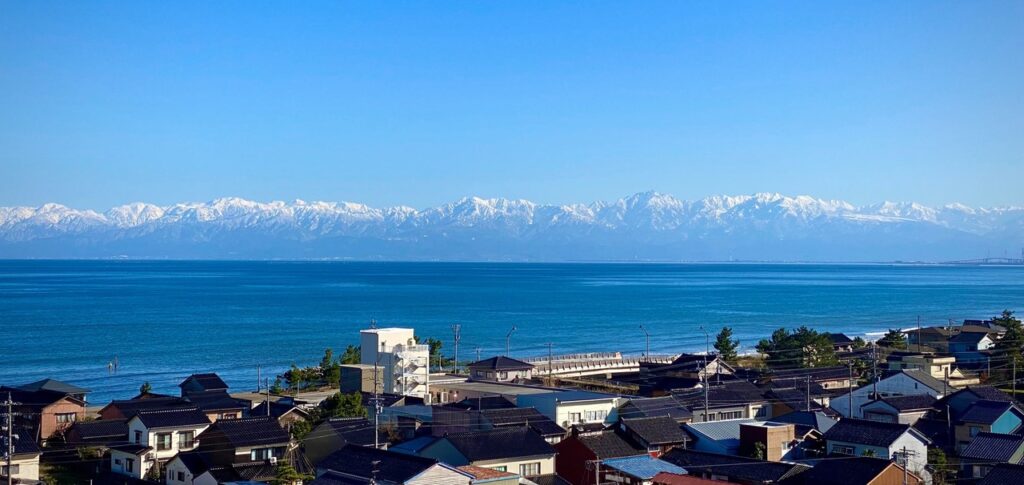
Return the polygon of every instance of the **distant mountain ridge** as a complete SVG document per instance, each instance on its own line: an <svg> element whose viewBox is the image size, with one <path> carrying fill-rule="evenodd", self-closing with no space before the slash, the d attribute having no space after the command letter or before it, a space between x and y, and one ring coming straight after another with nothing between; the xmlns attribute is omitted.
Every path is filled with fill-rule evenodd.
<svg viewBox="0 0 1024 485"><path fill-rule="evenodd" d="M1024 243L1024 207L972 208L957 203L934 208L915 203L884 203L860 207L842 201L768 193L734 196L715 196L689 202L656 192L643 192L611 202L546 206L525 200L467 198L422 210L401 206L380 209L350 202L256 202L239 198L223 198L204 203L182 203L166 206L141 203L122 205L102 213L50 203L39 207L0 207L0 258L72 258L87 257L180 258L486 260L513 261L648 260L929 261L973 258L986 254L1016 253Z"/></svg>

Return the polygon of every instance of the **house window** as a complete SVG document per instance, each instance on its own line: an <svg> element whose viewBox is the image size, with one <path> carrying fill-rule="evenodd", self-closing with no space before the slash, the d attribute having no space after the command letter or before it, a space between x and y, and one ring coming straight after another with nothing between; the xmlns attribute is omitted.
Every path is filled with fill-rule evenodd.
<svg viewBox="0 0 1024 485"><path fill-rule="evenodd" d="M142 433L142 432L137 430L135 431L134 432L134 443L138 444L141 443Z"/></svg>
<svg viewBox="0 0 1024 485"><path fill-rule="evenodd" d="M254 461L266 460L270 458L279 456L276 448L259 448L251 450L251 459Z"/></svg>
<svg viewBox="0 0 1024 485"><path fill-rule="evenodd" d="M969 434L971 437L975 437L980 431L980 427L976 426L970 426L969 429Z"/></svg>
<svg viewBox="0 0 1024 485"><path fill-rule="evenodd" d="M10 476L12 477L20 473L20 465L11 465L10 468L3 466L1 470L2 470L2 475L6 476Z"/></svg>
<svg viewBox="0 0 1024 485"><path fill-rule="evenodd" d="M172 449L172 433L160 433L156 435L156 449L159 451L163 451Z"/></svg>
<svg viewBox="0 0 1024 485"><path fill-rule="evenodd" d="M732 412L723 412L719 413L720 415L720 419L722 420L739 419L743 417L743 413L740 411L736 411Z"/></svg>
<svg viewBox="0 0 1024 485"><path fill-rule="evenodd" d="M177 474L177 481L181 482L185 482L185 473L182 471L178 471Z"/></svg>
<svg viewBox="0 0 1024 485"><path fill-rule="evenodd" d="M540 475L541 471L541 462L533 462L519 465L519 475L526 477L531 476Z"/></svg>
<svg viewBox="0 0 1024 485"><path fill-rule="evenodd" d="M192 448L195 444L194 439L195 435L195 431L187 431L178 433L179 441L179 448L183 449L187 449Z"/></svg>
<svg viewBox="0 0 1024 485"><path fill-rule="evenodd" d="M582 414L580 413L569 413L568 415L569 423L572 424L576 424L582 421Z"/></svg>
<svg viewBox="0 0 1024 485"><path fill-rule="evenodd" d="M218 418L219 419L223 419L227 420L232 419L237 419L237 413L221 413Z"/></svg>
<svg viewBox="0 0 1024 485"><path fill-rule="evenodd" d="M492 467L492 469L502 472L507 472L507 467L505 466L495 466L497 467Z"/></svg>
<svg viewBox="0 0 1024 485"><path fill-rule="evenodd" d="M602 422L606 419L607 415L607 411L602 410L598 411L586 411L585 416L587 422Z"/></svg>
<svg viewBox="0 0 1024 485"><path fill-rule="evenodd" d="M59 413L55 415L57 423L64 424L74 423L76 420L76 413Z"/></svg>
<svg viewBox="0 0 1024 485"><path fill-rule="evenodd" d="M763 418L767 416L768 410L767 406L762 406L764 407L757 408L757 411L755 417L759 418Z"/></svg>
<svg viewBox="0 0 1024 485"><path fill-rule="evenodd" d="M135 460L131 458L127 458L129 459L125 459L124 470L125 471L130 473L134 471L134 464Z"/></svg>
<svg viewBox="0 0 1024 485"><path fill-rule="evenodd" d="M855 455L855 451L854 447L850 446L842 445L833 445L832 452L836 454L851 455Z"/></svg>

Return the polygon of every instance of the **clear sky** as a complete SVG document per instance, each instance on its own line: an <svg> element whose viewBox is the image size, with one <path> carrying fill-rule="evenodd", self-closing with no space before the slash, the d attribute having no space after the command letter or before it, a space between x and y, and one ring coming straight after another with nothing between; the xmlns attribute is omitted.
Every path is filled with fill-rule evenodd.
<svg viewBox="0 0 1024 485"><path fill-rule="evenodd" d="M352 200L379 206L401 204L424 207L471 195L519 198L551 203L612 199L650 188L685 198L767 191L845 199L858 205L886 200L995 205L1024 203L1024 2L950 2L368 2L3 2L0 6L0 205L35 205L51 201L97 210L132 201L167 203L238 196L260 200Z"/></svg>

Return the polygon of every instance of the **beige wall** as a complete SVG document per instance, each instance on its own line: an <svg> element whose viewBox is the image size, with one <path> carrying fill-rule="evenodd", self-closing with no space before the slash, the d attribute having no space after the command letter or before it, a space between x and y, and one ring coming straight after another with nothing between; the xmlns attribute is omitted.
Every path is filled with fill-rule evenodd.
<svg viewBox="0 0 1024 485"><path fill-rule="evenodd" d="M541 464L540 471L540 475L555 474L555 456L540 456L514 460L497 460L479 461L471 463L471 465L487 468L498 469L502 466L506 466L505 471L518 474L520 465L523 464L539 462Z"/></svg>

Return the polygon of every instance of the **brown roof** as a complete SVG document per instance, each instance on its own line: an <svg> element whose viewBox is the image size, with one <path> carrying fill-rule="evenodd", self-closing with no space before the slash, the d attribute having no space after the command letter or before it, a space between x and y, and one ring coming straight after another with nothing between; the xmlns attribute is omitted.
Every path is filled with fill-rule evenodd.
<svg viewBox="0 0 1024 485"><path fill-rule="evenodd" d="M457 467L458 469L471 475L478 480L484 480L500 478L513 477L518 476L512 473L506 472L488 468L470 465L466 465Z"/></svg>
<svg viewBox="0 0 1024 485"><path fill-rule="evenodd" d="M710 480L687 475L682 475L665 472L660 472L652 478L652 483L658 485L727 485L735 482L730 482L718 480Z"/></svg>

